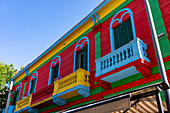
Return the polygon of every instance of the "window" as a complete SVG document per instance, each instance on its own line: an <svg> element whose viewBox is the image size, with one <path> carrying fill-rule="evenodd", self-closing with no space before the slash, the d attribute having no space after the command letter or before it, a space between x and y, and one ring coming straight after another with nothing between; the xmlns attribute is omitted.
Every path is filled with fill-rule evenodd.
<svg viewBox="0 0 170 113"><path fill-rule="evenodd" d="M89 71L89 39L86 37L82 37L77 43L75 48L74 55L74 66L73 71L74 73L77 69L81 68L86 70Z"/></svg>
<svg viewBox="0 0 170 113"><path fill-rule="evenodd" d="M76 70L80 68L87 70L87 43L84 48L77 52L76 53Z"/></svg>
<svg viewBox="0 0 170 113"><path fill-rule="evenodd" d="M52 61L50 68L49 80L48 85L52 84L52 83L58 79L60 71L60 63L61 61L60 56L56 56Z"/></svg>
<svg viewBox="0 0 170 113"><path fill-rule="evenodd" d="M31 88L30 95L32 92L33 94L35 90L36 80L35 78L31 83Z"/></svg>
<svg viewBox="0 0 170 113"><path fill-rule="evenodd" d="M16 89L13 94L12 105L16 105L16 103L19 99L20 94L22 86L22 83L19 83L16 88Z"/></svg>
<svg viewBox="0 0 170 113"><path fill-rule="evenodd" d="M30 94L35 92L37 80L38 76L38 72L37 71L33 73L30 81L30 85L28 95L29 97Z"/></svg>
<svg viewBox="0 0 170 113"><path fill-rule="evenodd" d="M57 63L52 69L52 76L51 83L52 83L57 79L58 75L59 67L59 63Z"/></svg>
<svg viewBox="0 0 170 113"><path fill-rule="evenodd" d="M128 20L122 23L120 23L120 25L118 27L114 28L114 32L115 44L115 49L117 49L122 46L126 44L132 40L133 40L133 36L132 31L131 22L132 21Z"/></svg>
<svg viewBox="0 0 170 113"><path fill-rule="evenodd" d="M109 27L110 31L111 49L112 53L115 49L117 49L131 41L131 40L136 39L136 35L134 23L133 17L133 13L129 8L125 8L121 10L115 14L111 21L110 28ZM113 24L114 26L116 21L118 21L119 25L118 26L113 28ZM129 18L130 16L130 19L127 20L127 16ZM126 18L126 21L123 21L123 19L125 20Z"/></svg>
<svg viewBox="0 0 170 113"><path fill-rule="evenodd" d="M13 96L12 105L16 105L17 100L18 102L19 97L20 89L16 91L15 91Z"/></svg>

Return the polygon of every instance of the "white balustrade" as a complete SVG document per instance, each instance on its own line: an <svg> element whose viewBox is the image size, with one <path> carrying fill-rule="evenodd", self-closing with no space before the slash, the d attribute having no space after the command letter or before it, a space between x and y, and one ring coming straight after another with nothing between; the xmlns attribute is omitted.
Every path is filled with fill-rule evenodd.
<svg viewBox="0 0 170 113"><path fill-rule="evenodd" d="M96 60L96 77L97 77L108 72L120 67L127 64L132 62L141 58L149 62L150 62L148 58L147 57L146 51L147 47L147 46L143 41L138 38L136 39L135 39L131 41L123 46L108 54Z"/></svg>

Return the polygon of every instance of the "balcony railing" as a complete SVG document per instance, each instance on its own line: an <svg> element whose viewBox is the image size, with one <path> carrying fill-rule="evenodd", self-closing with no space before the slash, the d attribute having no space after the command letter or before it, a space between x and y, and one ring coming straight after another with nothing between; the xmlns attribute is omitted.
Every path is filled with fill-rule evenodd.
<svg viewBox="0 0 170 113"><path fill-rule="evenodd" d="M38 106L36 105L44 104L44 102L46 102L52 99L52 96L54 88L54 84L52 84L44 88L43 89L36 92L32 94L32 95L31 107Z"/></svg>
<svg viewBox="0 0 170 113"><path fill-rule="evenodd" d="M15 107L14 105L10 105L8 108L8 112L6 113L14 113ZM5 113L5 110L7 109L3 109L2 113Z"/></svg>
<svg viewBox="0 0 170 113"><path fill-rule="evenodd" d="M120 67L127 64L132 62L136 60L141 58L142 59L146 60L146 61L150 62L148 58L147 57L147 56L146 52L147 46L143 41L138 38L136 39L135 39L131 41L125 45L110 53L96 60L96 77L97 77L108 72Z"/></svg>
<svg viewBox="0 0 170 113"><path fill-rule="evenodd" d="M28 97L24 98L16 103L16 107L15 112L19 111L20 110L24 110L30 108L30 106L32 98L32 94L31 93Z"/></svg>
<svg viewBox="0 0 170 113"><path fill-rule="evenodd" d="M90 93L89 86L90 88L89 80L90 72L87 71L83 69L79 69L74 72L61 79L54 82L54 88L53 97L52 97L54 102L58 104L58 105L62 105L66 103L66 99L70 98L79 94L80 94L85 97L88 97Z"/></svg>

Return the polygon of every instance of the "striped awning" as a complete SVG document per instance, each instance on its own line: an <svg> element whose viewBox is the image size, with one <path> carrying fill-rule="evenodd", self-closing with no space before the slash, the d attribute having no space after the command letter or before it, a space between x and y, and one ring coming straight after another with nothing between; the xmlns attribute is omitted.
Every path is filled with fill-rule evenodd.
<svg viewBox="0 0 170 113"><path fill-rule="evenodd" d="M156 97L155 96L152 96L148 97L140 99L141 100L128 110L127 111L126 113L159 113L157 104ZM167 111L167 109L166 105L164 101L162 101L162 103L164 111ZM122 111L111 112L114 113L122 113L126 110L120 110ZM131 105L136 102L134 101L129 102L131 103Z"/></svg>

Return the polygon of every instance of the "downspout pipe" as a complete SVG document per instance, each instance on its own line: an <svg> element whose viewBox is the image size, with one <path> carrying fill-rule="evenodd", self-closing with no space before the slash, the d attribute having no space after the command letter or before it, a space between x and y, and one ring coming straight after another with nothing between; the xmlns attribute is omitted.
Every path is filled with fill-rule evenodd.
<svg viewBox="0 0 170 113"><path fill-rule="evenodd" d="M160 49L160 48L157 35L156 32L155 26L154 24L152 15L149 2L147 1L149 0L144 0L145 2L145 6L146 10L149 23L150 28L153 41L155 51L157 60L160 73L162 81L166 83L168 86L169 88L169 85L165 69L163 61L162 56ZM170 113L170 89L166 89L165 91L164 89L164 93L167 106L168 112L169 113Z"/></svg>

